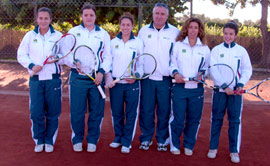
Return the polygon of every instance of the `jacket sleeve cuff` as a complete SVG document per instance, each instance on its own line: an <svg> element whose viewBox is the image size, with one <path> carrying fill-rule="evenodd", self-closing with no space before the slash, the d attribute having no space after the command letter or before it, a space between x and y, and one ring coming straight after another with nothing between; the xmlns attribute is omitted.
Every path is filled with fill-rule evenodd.
<svg viewBox="0 0 270 166"><path fill-rule="evenodd" d="M105 72L104 69L100 68L100 70L99 68L97 72L99 72L103 74L104 76Z"/></svg>
<svg viewBox="0 0 270 166"><path fill-rule="evenodd" d="M32 69L35 65L34 63L30 63L28 67L31 71Z"/></svg>
<svg viewBox="0 0 270 166"><path fill-rule="evenodd" d="M178 70L174 69L176 70L173 70L172 75L173 76L178 73Z"/></svg>
<svg viewBox="0 0 270 166"><path fill-rule="evenodd" d="M242 87L243 89L244 85L245 84L239 83L235 86L238 87Z"/></svg>

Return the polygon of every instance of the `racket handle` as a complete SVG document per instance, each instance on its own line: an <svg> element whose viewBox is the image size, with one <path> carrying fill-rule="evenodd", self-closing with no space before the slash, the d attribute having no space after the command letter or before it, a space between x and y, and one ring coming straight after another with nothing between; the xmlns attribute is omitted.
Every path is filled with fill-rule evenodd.
<svg viewBox="0 0 270 166"><path fill-rule="evenodd" d="M188 78L183 78L183 80L186 82L191 80Z"/></svg>
<svg viewBox="0 0 270 166"><path fill-rule="evenodd" d="M242 90L238 91L234 90L234 93L238 92L242 93L246 93L246 90Z"/></svg>
<svg viewBox="0 0 270 166"><path fill-rule="evenodd" d="M189 82L189 78L183 78L183 81L187 82L188 80ZM176 80L174 79L172 79L172 83L176 83Z"/></svg>
<svg viewBox="0 0 270 166"><path fill-rule="evenodd" d="M118 77L117 79L113 81L114 84L118 83L120 80Z"/></svg>
<svg viewBox="0 0 270 166"><path fill-rule="evenodd" d="M30 77L33 77L36 73L33 71L30 73Z"/></svg>
<svg viewBox="0 0 270 166"><path fill-rule="evenodd" d="M106 96L101 86L99 84L97 87L103 99L107 98L106 97Z"/></svg>

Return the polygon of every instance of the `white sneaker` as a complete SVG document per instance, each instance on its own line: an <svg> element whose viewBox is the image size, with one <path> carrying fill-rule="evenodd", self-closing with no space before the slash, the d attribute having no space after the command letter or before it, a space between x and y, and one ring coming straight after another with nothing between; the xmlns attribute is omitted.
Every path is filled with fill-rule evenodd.
<svg viewBox="0 0 270 166"><path fill-rule="evenodd" d="M96 150L96 145L91 143L88 143L87 150L87 152L95 152Z"/></svg>
<svg viewBox="0 0 270 166"><path fill-rule="evenodd" d="M208 152L207 157L211 159L217 158L216 157L217 153L217 149L211 150L211 148Z"/></svg>
<svg viewBox="0 0 270 166"><path fill-rule="evenodd" d="M121 146L121 144L120 143L112 142L112 144L111 142L109 146L112 148L117 148Z"/></svg>
<svg viewBox="0 0 270 166"><path fill-rule="evenodd" d="M194 155L193 154L193 151L191 149L185 148L184 147L184 151L185 155L190 156Z"/></svg>
<svg viewBox="0 0 270 166"><path fill-rule="evenodd" d="M44 144L38 144L40 145L36 145L34 149L34 152L42 152L44 147Z"/></svg>
<svg viewBox="0 0 270 166"><path fill-rule="evenodd" d="M81 152L83 150L82 145L82 143L77 143L73 145L73 150L76 152Z"/></svg>
<svg viewBox="0 0 270 166"><path fill-rule="evenodd" d="M147 141L145 141L141 143L139 147L139 149L144 150L149 150L149 148L152 144L154 142L150 141L151 142Z"/></svg>
<svg viewBox="0 0 270 166"><path fill-rule="evenodd" d="M45 144L45 152L49 152L49 153L54 151L54 146L49 144Z"/></svg>
<svg viewBox="0 0 270 166"><path fill-rule="evenodd" d="M130 148L128 147L122 146L121 151L123 153L130 153Z"/></svg>
<svg viewBox="0 0 270 166"><path fill-rule="evenodd" d="M240 158L238 153L231 153L230 152L231 162L235 163L239 163L240 162Z"/></svg>
<svg viewBox="0 0 270 166"><path fill-rule="evenodd" d="M158 143L157 146L157 150L159 151L163 151L163 152L167 151L167 145L166 144Z"/></svg>
<svg viewBox="0 0 270 166"><path fill-rule="evenodd" d="M174 147L171 149L171 153L175 155L180 155L181 154L180 150Z"/></svg>

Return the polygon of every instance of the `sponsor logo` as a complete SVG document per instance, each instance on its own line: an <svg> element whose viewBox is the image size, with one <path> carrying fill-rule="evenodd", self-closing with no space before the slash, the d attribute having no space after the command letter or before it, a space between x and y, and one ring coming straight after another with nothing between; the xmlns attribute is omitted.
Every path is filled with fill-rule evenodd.
<svg viewBox="0 0 270 166"><path fill-rule="evenodd" d="M117 45L115 45L115 48L118 49L120 47Z"/></svg>
<svg viewBox="0 0 270 166"><path fill-rule="evenodd" d="M79 37L82 35L79 33L75 34Z"/></svg>
<svg viewBox="0 0 270 166"><path fill-rule="evenodd" d="M37 39L33 39L33 42L36 43L37 43Z"/></svg>
<svg viewBox="0 0 270 166"><path fill-rule="evenodd" d="M182 49L182 53L186 53L186 49Z"/></svg>
<svg viewBox="0 0 270 166"><path fill-rule="evenodd" d="M224 56L224 54L220 54L220 57L223 58Z"/></svg>
<svg viewBox="0 0 270 166"><path fill-rule="evenodd" d="M149 33L148 38L151 38L151 34L150 35Z"/></svg>

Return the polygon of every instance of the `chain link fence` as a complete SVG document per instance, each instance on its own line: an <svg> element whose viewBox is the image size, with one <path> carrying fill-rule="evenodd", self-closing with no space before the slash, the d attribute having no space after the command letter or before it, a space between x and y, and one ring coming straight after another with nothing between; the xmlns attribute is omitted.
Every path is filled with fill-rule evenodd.
<svg viewBox="0 0 270 166"><path fill-rule="evenodd" d="M26 31L25 29L31 30L31 26L35 25L35 20L38 8L45 6L51 8L54 14L53 21L64 32L68 31L72 26L76 26L81 22L80 17L80 10L82 6L86 1L84 0L5 0L0 1L0 59L16 59L17 49ZM117 25L119 16L124 12L129 11L134 15L139 28L144 23L149 23L152 19L152 9L155 3L160 2L168 4L170 12L169 22L175 25L181 25L177 21L174 15L188 9L184 5L188 0L165 0L161 1L155 0L106 0L100 1L96 0L88 1L89 2L97 7L97 24L102 25L105 23L110 22ZM262 41L261 37L237 37L237 43L245 47L249 53L253 66L256 68L270 69L270 66L265 63L262 51ZM209 47L212 48L223 41L221 36L208 35L207 39Z"/></svg>

